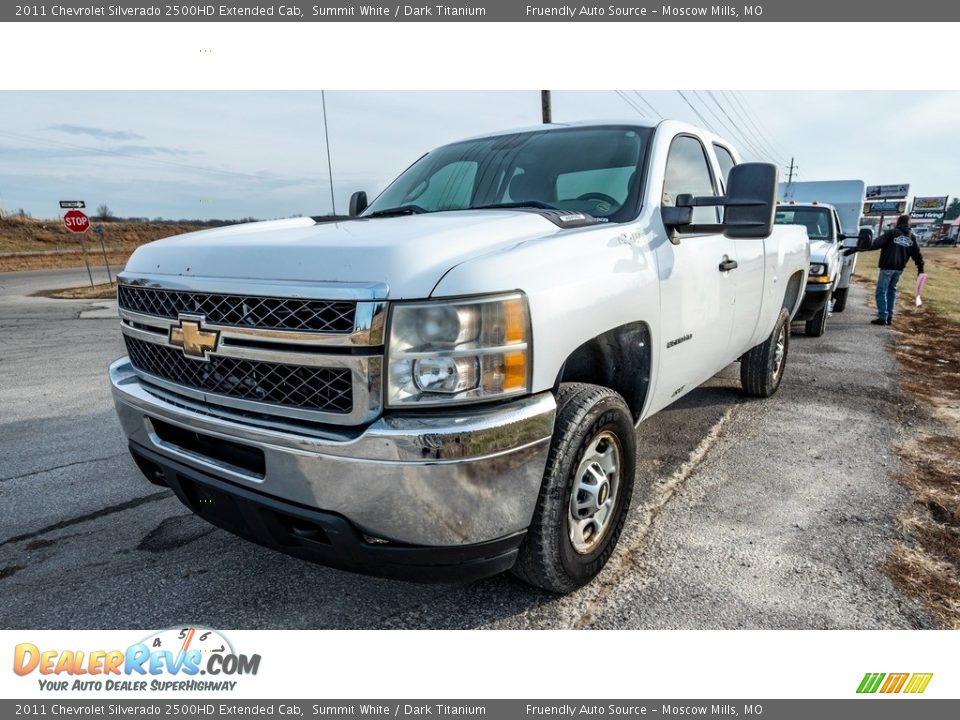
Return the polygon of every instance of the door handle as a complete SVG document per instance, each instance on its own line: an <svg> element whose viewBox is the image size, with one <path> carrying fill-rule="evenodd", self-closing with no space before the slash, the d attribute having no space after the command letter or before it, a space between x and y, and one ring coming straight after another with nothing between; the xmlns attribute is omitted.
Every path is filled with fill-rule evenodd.
<svg viewBox="0 0 960 720"><path fill-rule="evenodd" d="M719 271L724 272L729 271L738 267L737 261L729 259L728 255L724 257L723 261L719 265Z"/></svg>

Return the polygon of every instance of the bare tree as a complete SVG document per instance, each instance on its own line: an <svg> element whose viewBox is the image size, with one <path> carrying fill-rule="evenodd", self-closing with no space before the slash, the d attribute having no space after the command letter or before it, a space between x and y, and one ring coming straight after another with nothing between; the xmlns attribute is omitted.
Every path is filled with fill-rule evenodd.
<svg viewBox="0 0 960 720"><path fill-rule="evenodd" d="M105 221L113 218L114 214L112 210L104 203L99 205L97 209L97 215L100 219Z"/></svg>
<svg viewBox="0 0 960 720"><path fill-rule="evenodd" d="M960 199L954 198L947 209L943 219L947 220L951 220L955 219L960 216Z"/></svg>

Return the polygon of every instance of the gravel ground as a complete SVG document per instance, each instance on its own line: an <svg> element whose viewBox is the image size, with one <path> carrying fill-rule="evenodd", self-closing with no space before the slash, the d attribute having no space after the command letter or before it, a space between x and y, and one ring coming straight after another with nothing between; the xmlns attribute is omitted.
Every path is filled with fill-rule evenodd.
<svg viewBox="0 0 960 720"><path fill-rule="evenodd" d="M596 583L564 599L532 590L506 575L463 586L425 586L363 577L307 564L242 541L191 516L170 493L145 482L127 455L110 397L105 367L123 352L115 317L104 303L24 297L34 291L83 282L84 271L0 274L0 594L0 628L160 628L186 622L221 628L904 628L931 627L931 620L916 604L900 595L879 569L894 541L893 519L909 500L896 481L896 369L884 329L868 325L864 290L854 287L846 312L832 317L824 338L794 337L783 387L771 401L745 400L738 392L735 365L640 427L638 492L630 521L613 560Z"/></svg>

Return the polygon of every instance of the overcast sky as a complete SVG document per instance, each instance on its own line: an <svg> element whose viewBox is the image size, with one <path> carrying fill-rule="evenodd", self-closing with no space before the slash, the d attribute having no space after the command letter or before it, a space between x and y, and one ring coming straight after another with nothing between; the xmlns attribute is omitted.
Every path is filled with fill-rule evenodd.
<svg viewBox="0 0 960 720"><path fill-rule="evenodd" d="M89 209L105 202L117 215L174 218L267 218L328 213L331 207L320 92L0 92L0 208L10 213L22 208L39 218L59 215L58 199L84 199ZM784 177L791 157L796 157L800 180L864 179L868 184L911 183L911 195L960 195L960 93L852 92L685 92L624 91L632 106L614 91L558 92L554 94L554 120L629 119L641 113L709 124L736 144L746 158L777 159ZM537 124L540 111L539 92L363 92L331 92L326 95L337 211L345 211L350 193L361 188L373 195L424 152L439 144L492 130Z"/></svg>

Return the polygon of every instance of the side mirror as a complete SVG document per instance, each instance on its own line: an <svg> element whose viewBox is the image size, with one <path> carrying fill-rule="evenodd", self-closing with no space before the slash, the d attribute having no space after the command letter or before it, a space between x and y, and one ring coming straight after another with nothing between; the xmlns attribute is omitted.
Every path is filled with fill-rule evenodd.
<svg viewBox="0 0 960 720"><path fill-rule="evenodd" d="M841 237L844 248L855 248L859 250L870 250L873 243L873 232L868 228L862 228L856 236L844 234Z"/></svg>
<svg viewBox="0 0 960 720"><path fill-rule="evenodd" d="M773 231L778 183L778 171L775 165L768 163L744 163L731 168L728 178L724 217L724 234L731 238L752 238L761 239L770 236Z"/></svg>
<svg viewBox="0 0 960 720"><path fill-rule="evenodd" d="M677 195L675 207L662 207L663 222L673 233L723 232L727 237L760 239L768 237L773 232L776 203L778 172L775 165L767 163L744 163L731 168L728 178L726 196L694 196L687 194ZM724 222L717 225L690 225L693 207L724 206Z"/></svg>
<svg viewBox="0 0 960 720"><path fill-rule="evenodd" d="M351 196L349 206L349 215L352 217L357 217L367 208L368 204L367 194L363 191L356 191Z"/></svg>

